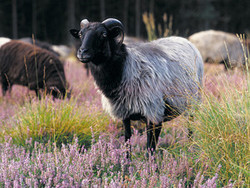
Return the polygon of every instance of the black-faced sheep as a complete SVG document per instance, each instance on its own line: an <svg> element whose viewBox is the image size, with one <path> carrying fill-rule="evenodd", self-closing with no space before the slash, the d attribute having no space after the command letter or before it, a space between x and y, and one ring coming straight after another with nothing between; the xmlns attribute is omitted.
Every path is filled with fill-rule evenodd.
<svg viewBox="0 0 250 188"><path fill-rule="evenodd" d="M58 58L54 55L48 51L20 41L13 40L3 45L0 49L0 79L2 86L2 91L4 96L7 90L11 90L12 85L15 84L26 86L31 90L35 90L37 95L39 95L39 88L45 89L46 93L50 93L56 98L60 97L64 97L66 94L67 85L65 77L64 68L62 64Z"/></svg>
<svg viewBox="0 0 250 188"><path fill-rule="evenodd" d="M197 47L201 54L204 62L211 63L220 64L224 64L225 68L228 69L232 69L235 67L243 67L245 63L245 60L242 45L240 42L239 38L235 35L233 34L220 31L210 30L206 30L208 31L204 31L196 33L192 35L188 38L190 42L191 42Z"/></svg>
<svg viewBox="0 0 250 188"><path fill-rule="evenodd" d="M143 42L143 40L135 37L131 37L125 36L124 39L124 44L131 44L141 42ZM84 66L84 68L86 69L86 73L88 77L90 73L90 71L89 64L85 63ZM79 49L81 45L81 41L79 40L78 39L75 43L75 48L78 49Z"/></svg>
<svg viewBox="0 0 250 188"><path fill-rule="evenodd" d="M124 42L125 46L127 44L131 44L135 43L144 42L143 40L135 37L131 37L125 36L124 38ZM86 68L87 76L89 76L90 68L89 69L89 64L85 63L84 66L85 70ZM77 41L76 44L76 49L79 49L81 45L81 41Z"/></svg>
<svg viewBox="0 0 250 188"><path fill-rule="evenodd" d="M130 120L144 120L147 124L147 148L155 151L155 149L162 126L162 122L171 120L183 112L195 101L200 101L200 87L202 87L203 71L203 63L202 58L199 52L192 43L185 39L180 37L174 37L164 38L146 43L123 44L124 31L122 23L118 19L109 18L102 22L88 22L86 19L81 21L81 30L74 29L70 30L71 34L75 37L80 39L82 43L77 53L77 57L81 62L89 64L91 72L97 85L102 93L102 100L103 108L109 112L114 117L123 121L125 129L125 141L129 140L131 136L131 131Z"/></svg>

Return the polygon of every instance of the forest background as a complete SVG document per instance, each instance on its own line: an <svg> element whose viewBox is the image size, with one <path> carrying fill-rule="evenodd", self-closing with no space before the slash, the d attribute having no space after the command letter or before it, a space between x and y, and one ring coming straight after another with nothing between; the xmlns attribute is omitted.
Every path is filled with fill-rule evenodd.
<svg viewBox="0 0 250 188"><path fill-rule="evenodd" d="M47 41L54 44L72 44L73 40L68 31L72 28L79 28L79 23L81 19L86 18L90 21L101 21L109 17L113 17L119 19L124 24L127 36L134 36L147 39L147 32L142 17L143 13L153 13L156 26L170 23L173 34L185 37L199 31L211 29L220 30L233 33L250 33L250 28L249 24L250 16L250 1L246 0L0 0L0 36L14 38L31 37L33 33L35 38L40 40ZM163 14L166 14L168 18L164 24Z"/></svg>

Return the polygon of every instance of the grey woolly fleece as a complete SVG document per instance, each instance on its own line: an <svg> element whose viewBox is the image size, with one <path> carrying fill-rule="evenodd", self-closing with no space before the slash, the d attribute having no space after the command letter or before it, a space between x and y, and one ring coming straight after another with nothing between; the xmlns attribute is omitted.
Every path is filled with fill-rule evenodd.
<svg viewBox="0 0 250 188"><path fill-rule="evenodd" d="M157 124L167 119L170 120L174 118L166 117L166 113L164 113L166 106L179 114L186 110L193 101L200 101L200 88L202 87L203 69L203 63L201 55L194 45L184 38L178 37L169 37L156 40L151 42L129 45L126 46L128 54L124 66L121 84L116 90L117 95L115 100L109 99L102 94L102 101L103 107L113 118L122 120L133 114L140 114L145 117L147 121Z"/></svg>

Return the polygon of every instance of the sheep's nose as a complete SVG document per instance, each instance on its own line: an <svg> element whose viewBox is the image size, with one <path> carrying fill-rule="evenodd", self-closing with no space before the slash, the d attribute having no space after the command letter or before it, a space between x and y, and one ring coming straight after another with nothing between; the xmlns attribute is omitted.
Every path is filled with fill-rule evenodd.
<svg viewBox="0 0 250 188"><path fill-rule="evenodd" d="M86 63L90 61L91 61L92 57L91 53L88 53L91 51L88 49L84 49L80 48L77 54L78 59L82 62Z"/></svg>
<svg viewBox="0 0 250 188"><path fill-rule="evenodd" d="M80 53L86 53L90 50L88 49L80 49L80 51L79 49Z"/></svg>

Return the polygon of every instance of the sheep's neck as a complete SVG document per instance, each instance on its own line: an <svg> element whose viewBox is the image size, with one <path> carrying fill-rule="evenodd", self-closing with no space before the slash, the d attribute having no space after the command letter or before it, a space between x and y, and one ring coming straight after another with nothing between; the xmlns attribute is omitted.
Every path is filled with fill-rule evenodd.
<svg viewBox="0 0 250 188"><path fill-rule="evenodd" d="M109 98L114 99L116 96L117 89L119 86L121 82L122 78L124 63L126 57L125 53L120 53L124 55L115 55L111 57L113 58L104 63L97 66L91 63L91 66L90 66L92 74L99 88L106 97Z"/></svg>

